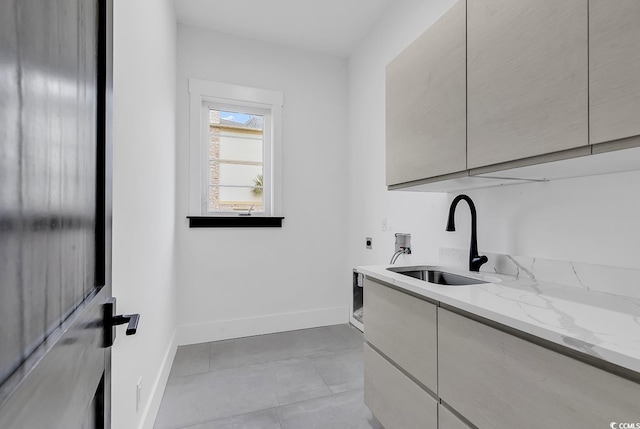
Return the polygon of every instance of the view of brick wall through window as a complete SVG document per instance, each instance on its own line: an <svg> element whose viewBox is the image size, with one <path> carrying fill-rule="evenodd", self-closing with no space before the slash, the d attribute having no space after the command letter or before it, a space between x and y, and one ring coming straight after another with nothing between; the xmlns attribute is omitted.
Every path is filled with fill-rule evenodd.
<svg viewBox="0 0 640 429"><path fill-rule="evenodd" d="M263 117L258 115L251 115L240 113L209 109L209 165L208 178L209 182L208 199L208 212L245 212L251 209L256 212L264 211L262 186L263 176Z"/></svg>

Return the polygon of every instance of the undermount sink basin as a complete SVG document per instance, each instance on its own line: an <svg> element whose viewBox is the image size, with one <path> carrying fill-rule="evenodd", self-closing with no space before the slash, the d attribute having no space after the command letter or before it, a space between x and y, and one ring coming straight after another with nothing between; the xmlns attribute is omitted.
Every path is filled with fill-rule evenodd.
<svg viewBox="0 0 640 429"><path fill-rule="evenodd" d="M478 279L442 271L434 267L422 266L416 266L412 267L393 267L387 268L387 270L431 283L450 286L460 286L486 284L489 282Z"/></svg>

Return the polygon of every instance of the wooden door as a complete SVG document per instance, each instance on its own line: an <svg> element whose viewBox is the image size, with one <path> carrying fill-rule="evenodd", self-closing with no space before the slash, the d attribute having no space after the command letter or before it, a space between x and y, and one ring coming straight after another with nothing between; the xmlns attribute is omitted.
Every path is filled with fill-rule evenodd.
<svg viewBox="0 0 640 429"><path fill-rule="evenodd" d="M103 305L111 296L110 114L111 48L111 6L109 0L42 0L24 1L0 0L0 427L4 429L37 429L110 428L110 349L103 345Z"/></svg>
<svg viewBox="0 0 640 429"><path fill-rule="evenodd" d="M468 2L467 18L468 136L467 156L468 168L474 168L546 154L588 145L588 79L587 0L476 0Z"/></svg>
<svg viewBox="0 0 640 429"><path fill-rule="evenodd" d="M460 172L466 170L466 43L465 39L466 11L466 0L459 0L453 7L390 63L386 66L386 185L394 185L447 174Z"/></svg>

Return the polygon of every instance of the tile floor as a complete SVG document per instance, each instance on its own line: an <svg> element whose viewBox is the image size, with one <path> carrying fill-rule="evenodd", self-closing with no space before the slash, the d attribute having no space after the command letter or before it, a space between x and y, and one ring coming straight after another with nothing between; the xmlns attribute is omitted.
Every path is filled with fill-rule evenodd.
<svg viewBox="0 0 640 429"><path fill-rule="evenodd" d="M155 429L375 429L381 429L363 402L363 368L362 355L363 335L350 325L331 326L179 347L177 352L155 425Z"/></svg>

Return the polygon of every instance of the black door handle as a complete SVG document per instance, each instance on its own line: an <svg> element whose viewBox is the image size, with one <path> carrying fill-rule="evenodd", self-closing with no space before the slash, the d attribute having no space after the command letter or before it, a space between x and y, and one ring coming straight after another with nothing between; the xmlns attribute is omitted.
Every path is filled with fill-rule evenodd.
<svg viewBox="0 0 640 429"><path fill-rule="evenodd" d="M131 314L127 315L117 315L112 318L112 325L119 325L123 324L128 323L126 331L126 335L135 335L136 333L139 320L140 316L139 314Z"/></svg>
<svg viewBox="0 0 640 429"><path fill-rule="evenodd" d="M126 331L126 335L135 335L137 331L140 315L138 314L116 315L116 298L111 296L104 305L104 347L109 347L113 345L116 335L116 325L128 324Z"/></svg>

